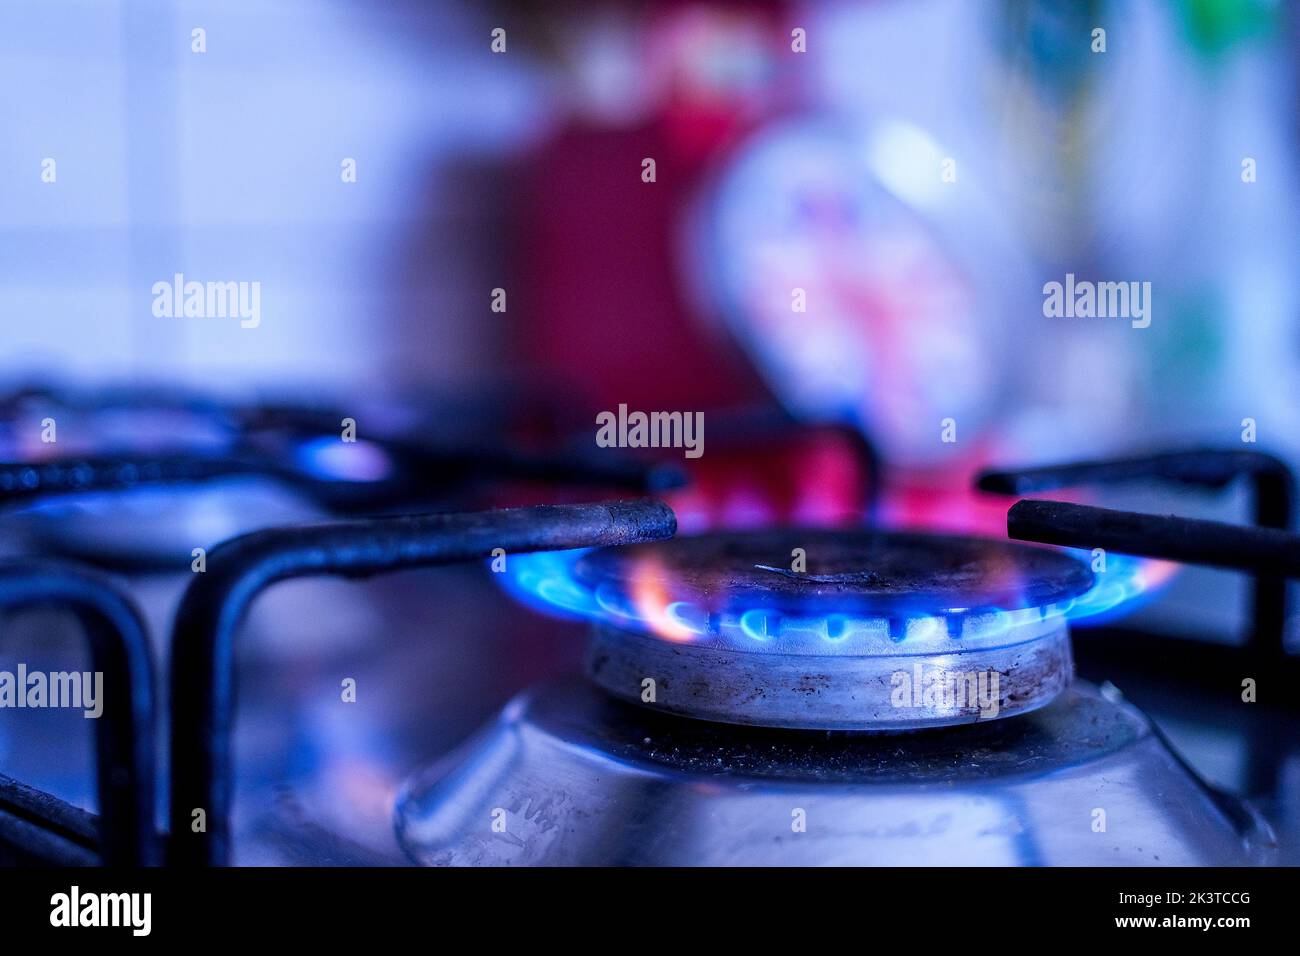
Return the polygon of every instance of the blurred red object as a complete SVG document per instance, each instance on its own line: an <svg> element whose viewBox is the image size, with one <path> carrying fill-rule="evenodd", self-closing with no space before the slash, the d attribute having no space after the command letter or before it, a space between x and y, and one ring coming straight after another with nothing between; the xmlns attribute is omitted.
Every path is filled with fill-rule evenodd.
<svg viewBox="0 0 1300 956"><path fill-rule="evenodd" d="M682 288L679 248L687 207L710 167L763 119L777 96L771 77L774 53L785 44L779 4L670 4L649 14L638 35L643 74L654 89L652 114L636 125L615 128L576 122L527 159L520 177L517 272L509 310L519 324L509 339L518 348L513 360L548 381L575 388L574 400L593 402L593 412L626 402L633 408L694 411L766 398L766 389L735 342L692 315ZM655 160L655 182L642 181L642 161Z"/></svg>

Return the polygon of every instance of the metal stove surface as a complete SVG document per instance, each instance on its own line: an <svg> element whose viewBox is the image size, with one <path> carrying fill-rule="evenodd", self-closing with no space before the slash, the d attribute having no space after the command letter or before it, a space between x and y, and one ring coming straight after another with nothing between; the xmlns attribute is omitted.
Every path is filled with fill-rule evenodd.
<svg viewBox="0 0 1300 956"><path fill-rule="evenodd" d="M897 735L822 733L737 728L685 720L616 702L582 682L566 681L524 695L512 702L495 722L445 762L411 780L397 806L398 837L413 860L430 865L1054 865L1238 865L1270 861L1274 839L1267 825L1243 805L1207 789L1170 750L1144 717L1115 695L1079 683L1040 711L1006 721Z"/></svg>

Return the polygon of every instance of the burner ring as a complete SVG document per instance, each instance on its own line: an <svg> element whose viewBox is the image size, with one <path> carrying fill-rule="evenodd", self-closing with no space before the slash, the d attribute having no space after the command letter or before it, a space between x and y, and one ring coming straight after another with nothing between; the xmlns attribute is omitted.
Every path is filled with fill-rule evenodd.
<svg viewBox="0 0 1300 956"><path fill-rule="evenodd" d="M981 722L1032 711L1049 703L1071 682L1073 667L1067 624L1057 618L1029 638L1012 645L979 648L948 654L827 656L754 654L721 647L678 644L601 623L593 627L586 658L586 674L614 697L683 716L716 722L792 729L893 731Z"/></svg>

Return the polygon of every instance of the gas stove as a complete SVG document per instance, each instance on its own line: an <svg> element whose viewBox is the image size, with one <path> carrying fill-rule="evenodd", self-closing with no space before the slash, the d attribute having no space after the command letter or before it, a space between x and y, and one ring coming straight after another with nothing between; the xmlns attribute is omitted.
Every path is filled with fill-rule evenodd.
<svg viewBox="0 0 1300 956"><path fill-rule="evenodd" d="M396 476L366 509L364 494L309 494L317 515L237 534L204 550L205 568L176 574L108 560L112 575L71 562L52 534L11 552L0 575L0 608L69 610L82 625L110 707L94 726L96 785L88 788L21 745L59 746L72 725L42 714L26 739L5 744L15 771L0 778L0 857L9 862L218 864L685 865L1253 865L1294 860L1294 659L1285 648L1286 576L1296 576L1290 474L1276 458L1244 452L1190 451L981 475L985 492L1015 495L1133 480L1222 488L1244 479L1254 491L1257 528L1122 512L1069 501L1025 499L1009 507L1008 538L837 522L681 531L672 506L649 497L472 511L448 497L436 513L394 514L441 447L407 435L373 443ZM1114 616L1145 600L1156 604L1177 563L1208 563L1249 573L1254 591L1246 642L1217 644L1118 628ZM559 501L581 486L667 487L663 471L629 463L586 474L581 460L496 452L494 469L547 476ZM185 489L240 500L225 467L134 468L130 488ZM99 499L77 521L122 518L112 475L42 462L37 482L72 497L92 474ZM58 614L7 631L34 663L67 629ZM1246 764L1229 775L1198 742L1209 725ZM188 558L167 517L137 540ZM25 509L46 502L18 477L13 494ZM1231 706L1249 679L1261 703ZM320 578L373 579L339 590ZM242 424L230 446L248 445Z"/></svg>

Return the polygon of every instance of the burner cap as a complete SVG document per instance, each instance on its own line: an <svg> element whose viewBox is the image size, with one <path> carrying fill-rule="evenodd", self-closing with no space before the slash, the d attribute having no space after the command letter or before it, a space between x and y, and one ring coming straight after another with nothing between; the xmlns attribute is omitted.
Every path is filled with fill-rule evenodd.
<svg viewBox="0 0 1300 956"><path fill-rule="evenodd" d="M1051 605L1082 595L1094 582L1086 565L1064 553L1015 543L951 535L818 529L747 532L688 537L591 552L576 562L575 575L592 588L611 585L625 590L648 581L676 597L715 612L758 606L789 613L938 613L984 609L1010 610Z"/></svg>

